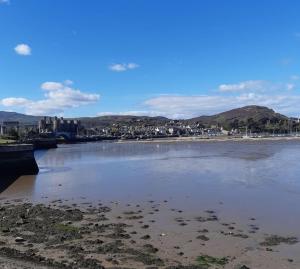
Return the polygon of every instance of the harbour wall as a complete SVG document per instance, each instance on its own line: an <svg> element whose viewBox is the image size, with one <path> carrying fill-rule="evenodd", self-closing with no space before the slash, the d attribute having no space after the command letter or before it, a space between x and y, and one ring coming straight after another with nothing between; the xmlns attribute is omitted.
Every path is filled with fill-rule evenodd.
<svg viewBox="0 0 300 269"><path fill-rule="evenodd" d="M34 175L36 175L39 171L39 169L34 156L34 146L25 144L17 145L0 145L0 179L9 176Z"/></svg>

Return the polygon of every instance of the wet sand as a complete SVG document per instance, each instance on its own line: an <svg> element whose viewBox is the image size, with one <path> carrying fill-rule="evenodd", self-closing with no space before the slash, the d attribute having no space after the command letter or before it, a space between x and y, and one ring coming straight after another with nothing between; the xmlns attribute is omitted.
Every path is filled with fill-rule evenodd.
<svg viewBox="0 0 300 269"><path fill-rule="evenodd" d="M298 238L288 232L279 235L269 234L260 230L260 221L251 215L246 225L222 219L212 208L193 215L178 208L171 208L167 200L159 201L150 200L140 204L124 204L114 201L107 204L97 203L91 203L83 197L81 202L75 204L67 200L57 200L48 202L44 204L33 205L23 200L2 200L0 211L0 268L140 268L226 268L262 268L266 269L299 268L300 263Z"/></svg>

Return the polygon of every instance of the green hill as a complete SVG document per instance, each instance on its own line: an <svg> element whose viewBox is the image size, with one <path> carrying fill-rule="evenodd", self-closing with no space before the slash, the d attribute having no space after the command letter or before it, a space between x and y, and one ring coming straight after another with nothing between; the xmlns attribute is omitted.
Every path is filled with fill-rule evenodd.
<svg viewBox="0 0 300 269"><path fill-rule="evenodd" d="M202 116L194 118L187 120L188 123L197 123L201 124L205 126L217 125L225 127L226 129L237 128L241 128L246 126L252 129L264 129L268 126L283 125L290 119L282 114L277 113L273 110L267 107L259 106L252 105L234 109L214 115L210 116Z"/></svg>

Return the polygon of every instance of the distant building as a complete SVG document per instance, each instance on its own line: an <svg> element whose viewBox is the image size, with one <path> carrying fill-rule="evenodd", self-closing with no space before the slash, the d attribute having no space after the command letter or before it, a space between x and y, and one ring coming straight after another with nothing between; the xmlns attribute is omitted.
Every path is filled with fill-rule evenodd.
<svg viewBox="0 0 300 269"><path fill-rule="evenodd" d="M19 122L17 121L3 121L0 128L0 135L5 136L3 135L8 135L13 131L18 132L19 130Z"/></svg>
<svg viewBox="0 0 300 269"><path fill-rule="evenodd" d="M53 118L49 117L45 117L39 121L39 133L66 133L77 134L78 130L80 126L80 121L76 120L65 120L62 116L61 118L55 117Z"/></svg>
<svg viewBox="0 0 300 269"><path fill-rule="evenodd" d="M158 126L160 127L156 127L155 130L155 132L156 134L165 135L167 134L167 130L166 127Z"/></svg>

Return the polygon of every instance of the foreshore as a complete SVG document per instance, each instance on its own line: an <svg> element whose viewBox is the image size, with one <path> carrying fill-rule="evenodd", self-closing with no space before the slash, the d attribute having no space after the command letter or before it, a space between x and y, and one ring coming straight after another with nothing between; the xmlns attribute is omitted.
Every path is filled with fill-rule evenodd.
<svg viewBox="0 0 300 269"><path fill-rule="evenodd" d="M114 200L105 205L101 201L90 203L82 196L81 201L64 200L60 199L46 202L42 204L33 204L26 200L2 200L0 209L0 268L97 268L103 269L107 268L180 269L205 269L210 268L241 269L265 269L300 268L298 237L288 234L281 235L269 234L261 230L258 219L253 216L249 216L248 222L244 224L222 219L217 211L209 209L193 215L178 208L171 208L167 200L159 201L150 200L139 204L122 204Z"/></svg>
<svg viewBox="0 0 300 269"><path fill-rule="evenodd" d="M131 140L127 139L123 140L116 140L116 143L135 143L139 142L144 143L166 143L187 142L226 142L230 141L239 142L252 142L259 141L257 142L266 141L300 141L300 136L296 136L262 137L232 137L228 136L210 137L204 137L196 136L194 137L175 137L157 138L145 139Z"/></svg>

